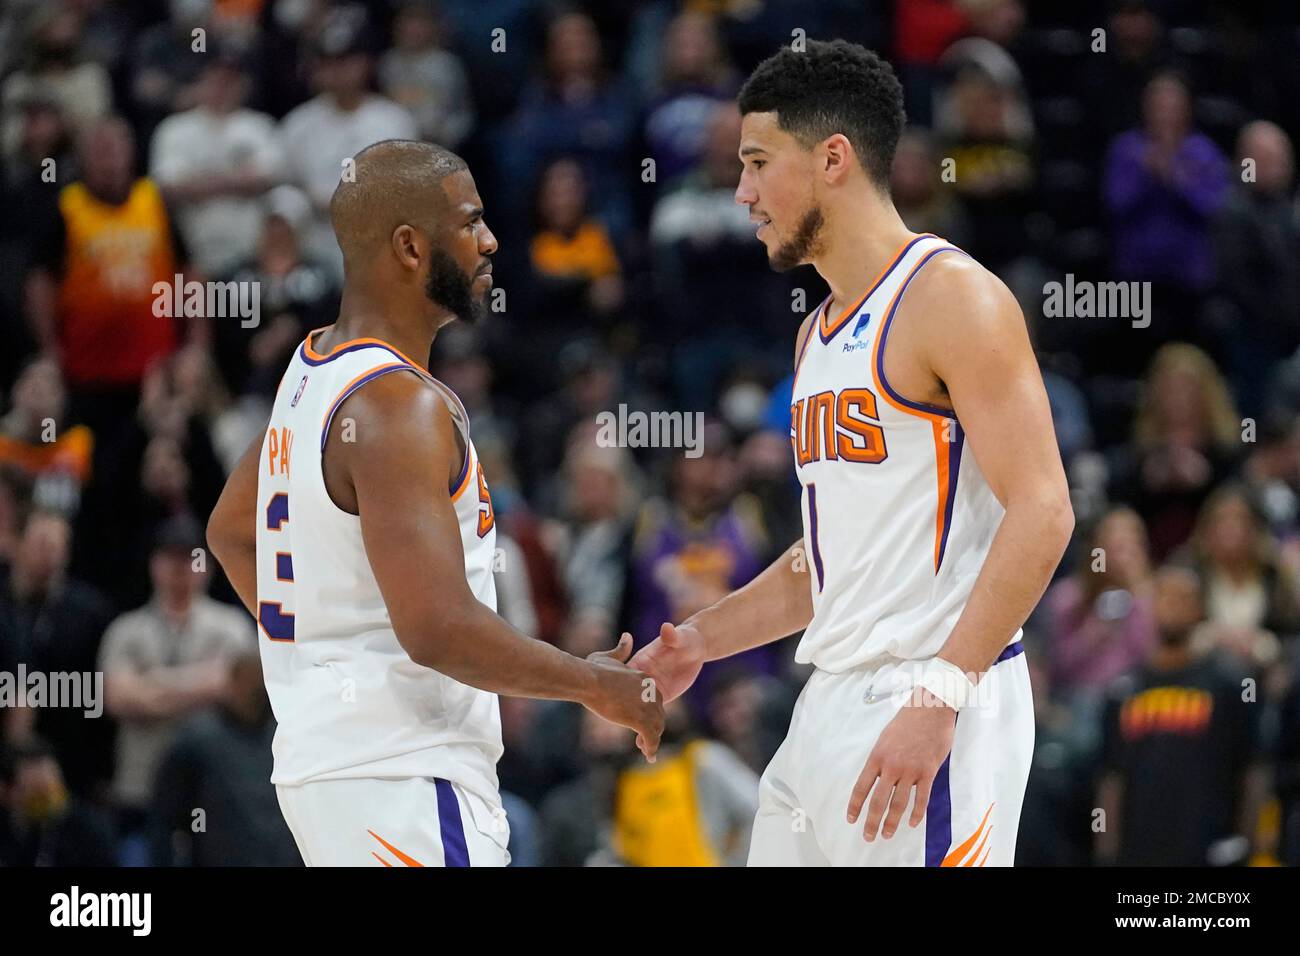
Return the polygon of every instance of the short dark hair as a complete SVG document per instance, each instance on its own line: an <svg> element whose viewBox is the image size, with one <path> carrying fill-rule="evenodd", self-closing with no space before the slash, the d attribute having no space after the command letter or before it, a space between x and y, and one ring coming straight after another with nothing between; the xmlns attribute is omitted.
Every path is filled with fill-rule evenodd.
<svg viewBox="0 0 1300 956"><path fill-rule="evenodd" d="M787 46L759 64L738 94L741 115L756 112L776 112L779 127L808 147L838 132L844 135L853 146L873 183L887 191L895 149L906 121L902 87L889 63L873 52L843 40L828 41L808 41L804 53Z"/></svg>

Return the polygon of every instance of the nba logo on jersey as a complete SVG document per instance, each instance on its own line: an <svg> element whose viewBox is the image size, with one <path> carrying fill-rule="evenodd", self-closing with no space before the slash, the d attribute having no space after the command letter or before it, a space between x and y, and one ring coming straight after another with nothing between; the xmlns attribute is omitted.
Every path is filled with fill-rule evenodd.
<svg viewBox="0 0 1300 956"><path fill-rule="evenodd" d="M308 380L308 376L304 375L301 380L289 406L295 408L298 404L301 398Z"/></svg>

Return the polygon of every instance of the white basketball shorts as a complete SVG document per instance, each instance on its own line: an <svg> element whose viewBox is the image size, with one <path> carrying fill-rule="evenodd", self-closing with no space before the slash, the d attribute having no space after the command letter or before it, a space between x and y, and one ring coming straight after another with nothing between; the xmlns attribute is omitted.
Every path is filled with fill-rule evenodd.
<svg viewBox="0 0 1300 956"><path fill-rule="evenodd" d="M506 848L510 833L503 808L453 782L440 778L411 777L407 778L354 778L315 781L295 786L276 786L281 810L307 866L386 866L390 867L443 866L506 866L510 858Z"/></svg>
<svg viewBox="0 0 1300 956"><path fill-rule="evenodd" d="M865 804L856 824L847 823L847 811L854 786L879 736L906 701L920 661L901 661L834 674L819 670L813 673L797 701L788 735L763 774L748 863L754 866L1010 866L1013 862L1020 813L1032 757L1035 724L1029 670L1019 641L1009 646L980 680L974 700L957 716L952 748L934 780L924 819L913 829L909 823L915 791L893 837L864 840Z"/></svg>

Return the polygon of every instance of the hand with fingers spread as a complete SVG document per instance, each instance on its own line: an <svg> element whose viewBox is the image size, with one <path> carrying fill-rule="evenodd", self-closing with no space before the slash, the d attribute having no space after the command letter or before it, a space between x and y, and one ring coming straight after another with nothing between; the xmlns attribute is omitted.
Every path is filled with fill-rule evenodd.
<svg viewBox="0 0 1300 956"><path fill-rule="evenodd" d="M955 731L956 711L925 690L918 688L911 699L887 725L874 746L852 791L847 812L848 823L855 824L870 794L863 834L866 842L873 842L878 831L887 840L895 834L914 788L917 795L907 824L915 828L924 818L934 779L951 750Z"/></svg>
<svg viewBox="0 0 1300 956"><path fill-rule="evenodd" d="M664 725L663 700L651 677L627 663L633 644L631 635L625 633L615 648L590 654L585 660L594 665L595 685L582 701L588 709L609 721L635 731L637 735L637 745L648 761L653 762L658 749Z"/></svg>
<svg viewBox="0 0 1300 956"><path fill-rule="evenodd" d="M665 702L673 700L685 692L697 678L704 663L706 652L703 638L695 627L689 624L678 625L663 623L659 636L635 654L629 664L653 679ZM630 640L632 635L624 633L623 638Z"/></svg>

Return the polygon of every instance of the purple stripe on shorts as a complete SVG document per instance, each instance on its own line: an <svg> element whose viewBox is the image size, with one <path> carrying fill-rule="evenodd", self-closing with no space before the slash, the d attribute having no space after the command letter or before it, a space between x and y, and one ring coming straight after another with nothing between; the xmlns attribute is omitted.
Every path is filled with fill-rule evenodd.
<svg viewBox="0 0 1300 956"><path fill-rule="evenodd" d="M926 838L925 865L936 867L941 865L951 843L951 797L949 775L951 753L944 761L935 777L926 811Z"/></svg>
<svg viewBox="0 0 1300 956"><path fill-rule="evenodd" d="M453 786L449 781L441 778L435 778L441 836L444 853L444 866L449 867L469 867L470 863L459 805Z"/></svg>

